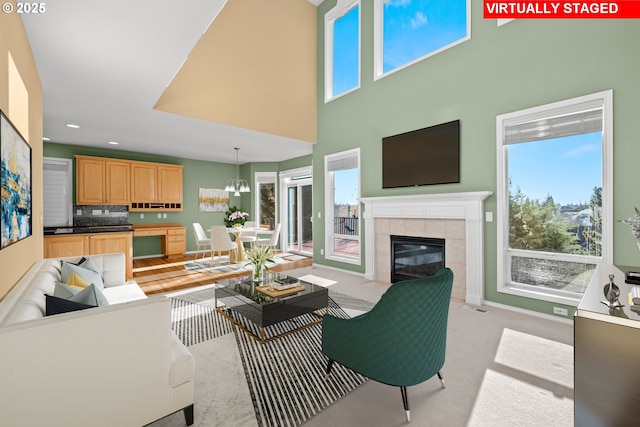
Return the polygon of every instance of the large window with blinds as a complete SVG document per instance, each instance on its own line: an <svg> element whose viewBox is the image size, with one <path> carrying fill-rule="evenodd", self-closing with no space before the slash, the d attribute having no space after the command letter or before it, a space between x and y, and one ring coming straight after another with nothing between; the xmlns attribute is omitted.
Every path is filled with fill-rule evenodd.
<svg viewBox="0 0 640 427"><path fill-rule="evenodd" d="M360 195L360 149L354 149L325 156L325 237L326 258L354 264L360 264L360 205L359 201Z"/></svg>
<svg viewBox="0 0 640 427"><path fill-rule="evenodd" d="M508 114L498 117L498 238L499 245L498 268L498 291L572 305L577 304L591 278L598 263L611 262L611 215L612 93L608 91Z"/></svg>

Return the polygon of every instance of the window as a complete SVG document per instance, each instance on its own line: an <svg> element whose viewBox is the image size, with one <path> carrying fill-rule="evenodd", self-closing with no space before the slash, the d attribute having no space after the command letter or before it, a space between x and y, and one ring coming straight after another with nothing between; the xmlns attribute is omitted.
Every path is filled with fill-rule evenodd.
<svg viewBox="0 0 640 427"><path fill-rule="evenodd" d="M256 188L255 194L256 198L255 204L256 208L256 217L259 227L271 229L275 228L276 216L276 173L266 172L264 173L255 173L255 184L254 188Z"/></svg>
<svg viewBox="0 0 640 427"><path fill-rule="evenodd" d="M325 15L325 102L358 88L360 84L360 0L338 0L337 5Z"/></svg>
<svg viewBox="0 0 640 427"><path fill-rule="evenodd" d="M612 204L611 199L612 167L612 92L608 91L499 116L497 121L498 147L498 290L507 293L560 303L576 305L590 280L598 263L612 263Z"/></svg>
<svg viewBox="0 0 640 427"><path fill-rule="evenodd" d="M359 164L359 148L347 151L325 156L325 227L327 259L332 259L355 264L360 264L360 216L359 191L360 187Z"/></svg>
<svg viewBox="0 0 640 427"><path fill-rule="evenodd" d="M44 208L43 223L45 227L64 226L69 226L73 225L72 206L72 159L45 157L43 159L43 182Z"/></svg>
<svg viewBox="0 0 640 427"><path fill-rule="evenodd" d="M375 78L377 79L418 62L426 58L470 39L470 0L375 0L374 25L374 48Z"/></svg>

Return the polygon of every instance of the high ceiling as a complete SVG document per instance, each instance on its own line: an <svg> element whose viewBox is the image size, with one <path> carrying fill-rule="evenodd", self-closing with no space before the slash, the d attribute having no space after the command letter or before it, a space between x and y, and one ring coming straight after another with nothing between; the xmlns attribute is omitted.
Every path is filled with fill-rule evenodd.
<svg viewBox="0 0 640 427"><path fill-rule="evenodd" d="M228 163L236 162L235 147L240 147L240 162L274 162L311 154L316 135L316 8L320 0L176 0L113 0L106 2L79 0L59 0L47 4L44 14L21 14L44 89L44 136L54 142ZM79 129L68 128L66 124L77 124Z"/></svg>

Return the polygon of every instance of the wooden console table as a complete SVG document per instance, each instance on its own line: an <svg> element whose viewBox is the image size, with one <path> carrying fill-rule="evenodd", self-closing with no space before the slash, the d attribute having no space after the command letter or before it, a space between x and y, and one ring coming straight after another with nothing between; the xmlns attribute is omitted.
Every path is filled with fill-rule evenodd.
<svg viewBox="0 0 640 427"><path fill-rule="evenodd" d="M165 223L161 224L133 224L133 237L160 236L161 240L162 252L166 258L178 257L183 255L186 250L186 227L178 223Z"/></svg>

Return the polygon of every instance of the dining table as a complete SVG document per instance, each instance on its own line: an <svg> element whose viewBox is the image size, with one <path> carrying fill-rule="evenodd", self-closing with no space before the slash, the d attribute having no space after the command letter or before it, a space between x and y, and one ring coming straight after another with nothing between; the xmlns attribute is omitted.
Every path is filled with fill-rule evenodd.
<svg viewBox="0 0 640 427"><path fill-rule="evenodd" d="M245 262L247 259L245 250L240 238L241 238L242 234L248 232L255 232L261 234L267 234L273 231L258 227L237 227L227 227L227 230L229 233L234 235L237 248L229 253L230 263L238 263Z"/></svg>

